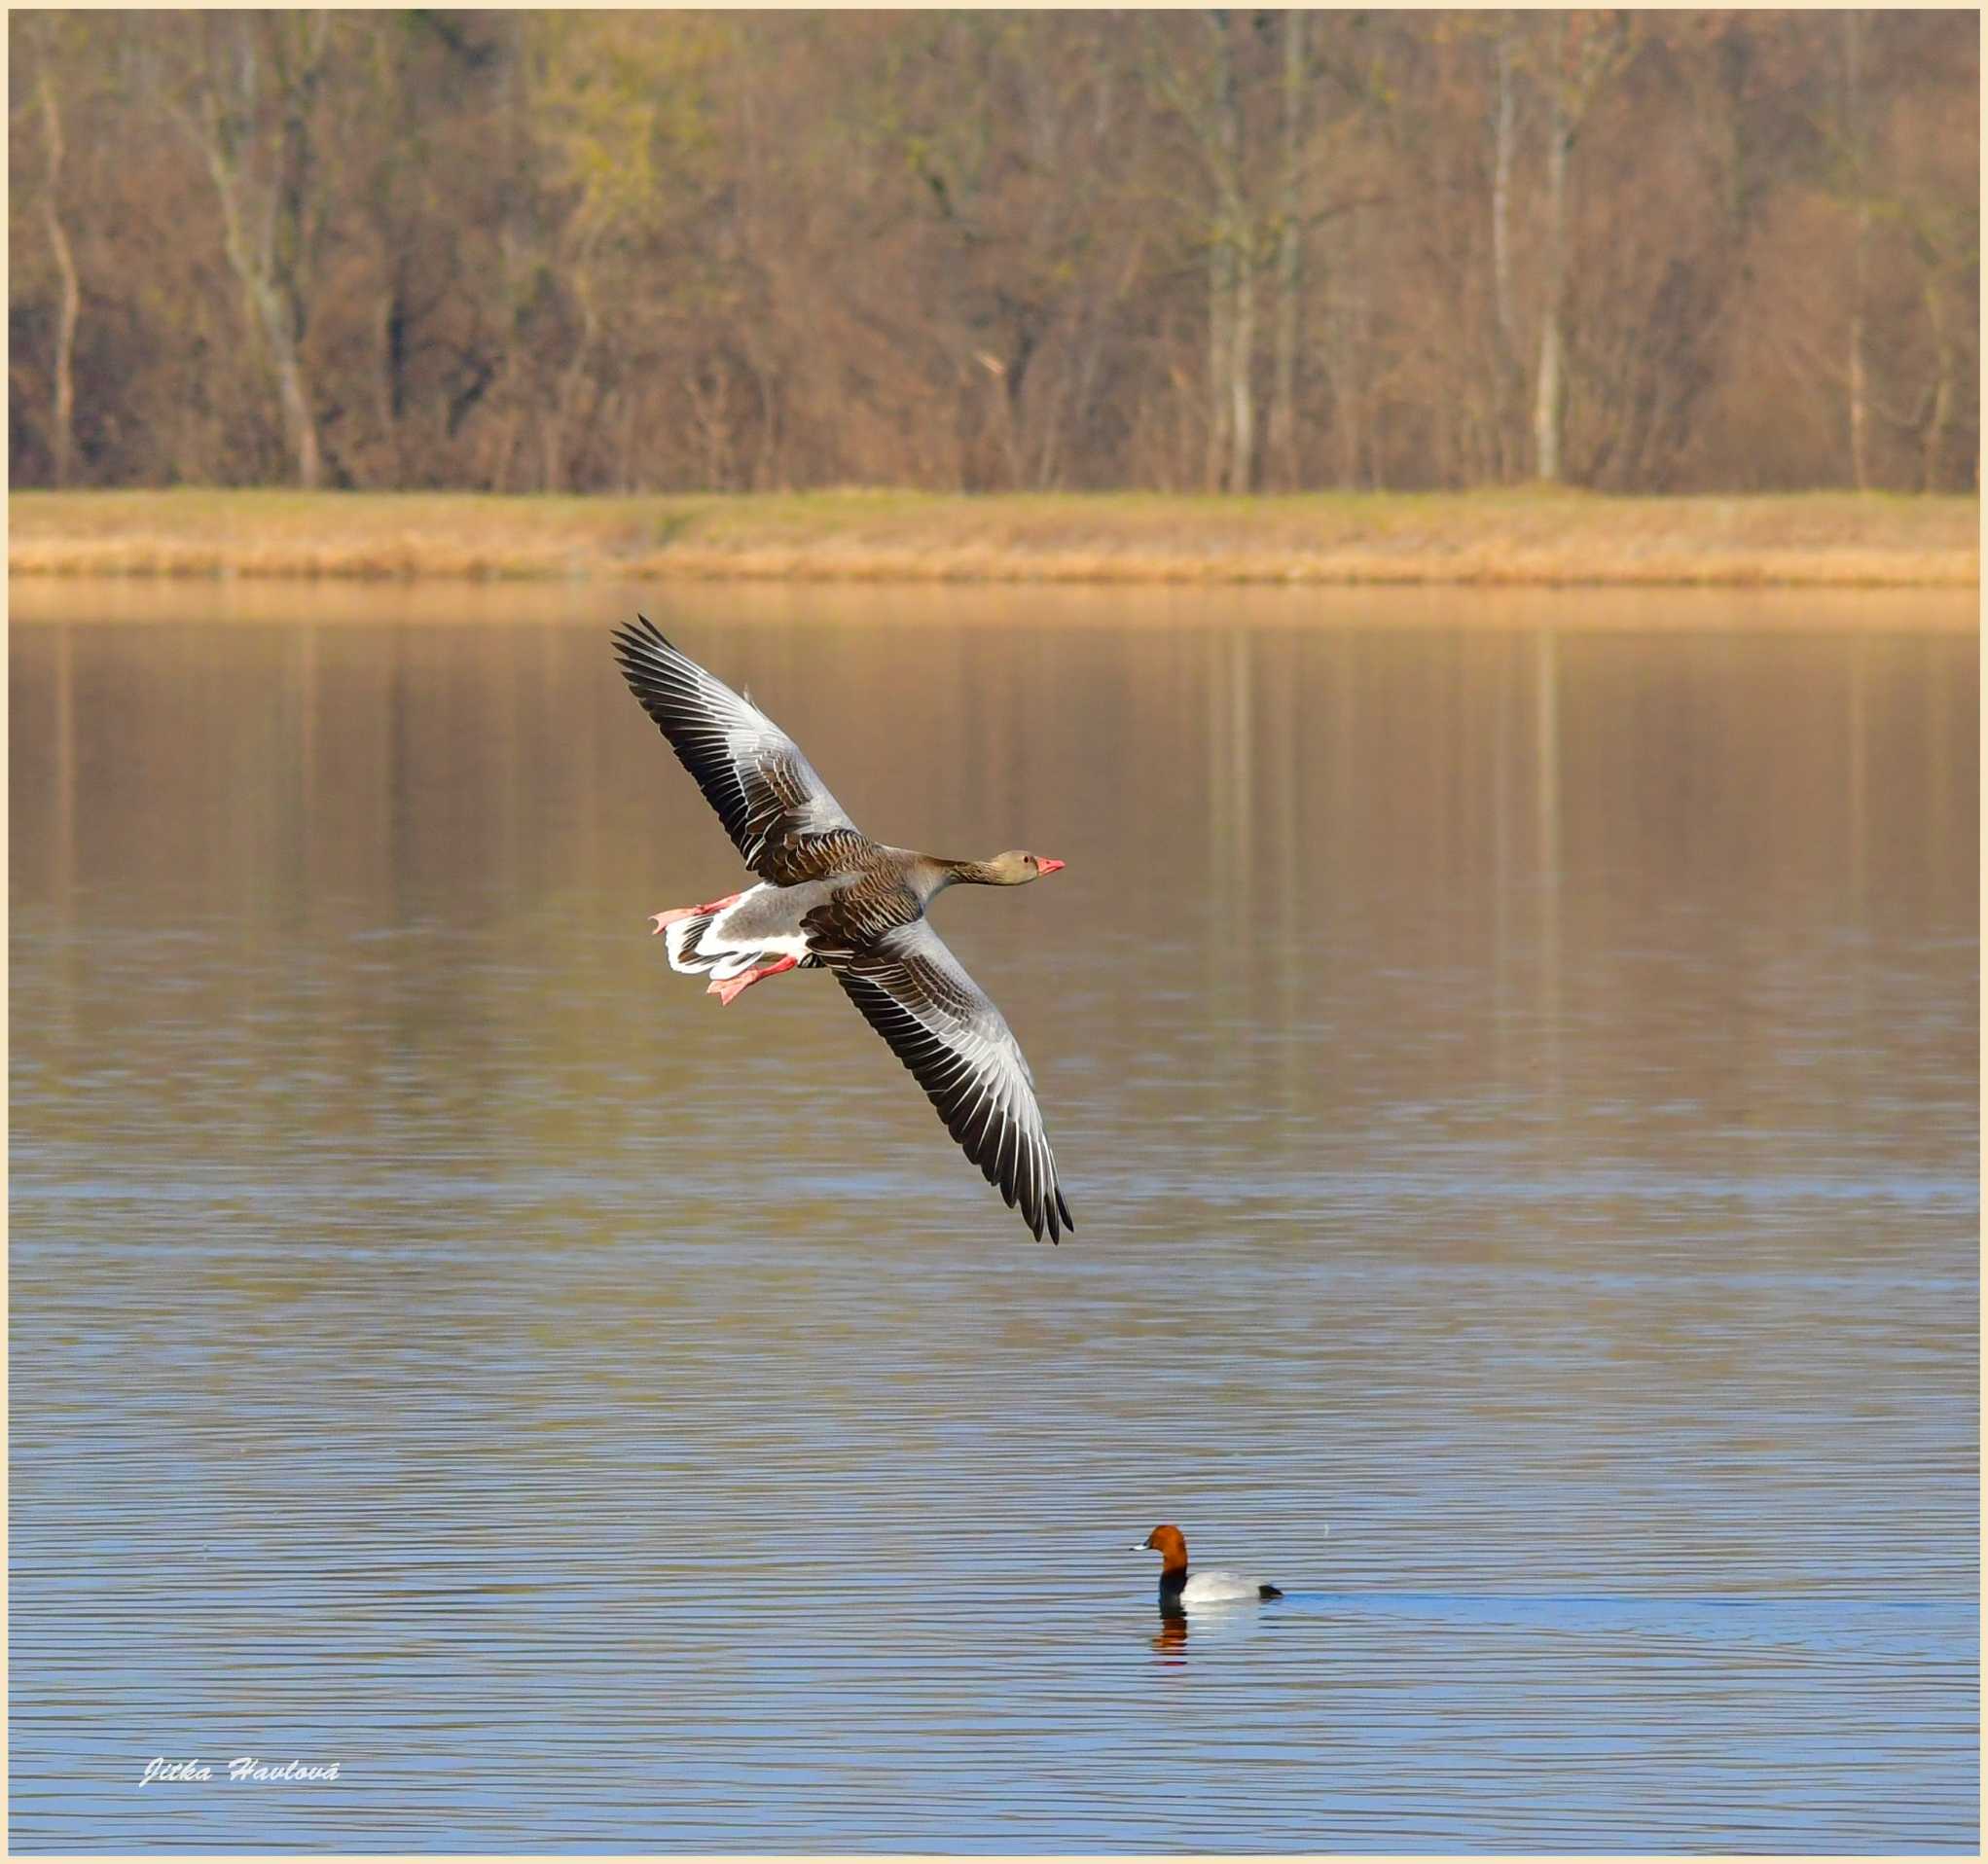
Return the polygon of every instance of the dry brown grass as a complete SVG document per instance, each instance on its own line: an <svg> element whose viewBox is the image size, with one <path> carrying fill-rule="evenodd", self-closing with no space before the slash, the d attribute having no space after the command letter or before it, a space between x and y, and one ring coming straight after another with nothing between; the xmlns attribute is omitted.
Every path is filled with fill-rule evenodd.
<svg viewBox="0 0 1988 1864"><path fill-rule="evenodd" d="M531 580L580 578L881 582L1542 586L1971 587L1979 581L1979 501L1826 493L1741 498L1620 499L1534 489L1471 494L1328 494L1232 501L1139 494L961 497L883 491L645 498L508 498L469 495L186 491L12 494L9 567L13 576L87 576Z"/></svg>

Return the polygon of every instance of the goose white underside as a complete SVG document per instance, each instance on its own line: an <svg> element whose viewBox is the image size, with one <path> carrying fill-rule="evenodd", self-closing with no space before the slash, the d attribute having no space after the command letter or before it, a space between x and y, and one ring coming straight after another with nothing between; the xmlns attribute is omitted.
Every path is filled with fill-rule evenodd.
<svg viewBox="0 0 1988 1864"><path fill-rule="evenodd" d="M805 934L748 934L733 930L758 897L772 890L764 881L741 894L737 900L715 914L694 916L672 923L664 930L669 965L679 972L709 975L715 982L726 982L738 977L769 955L805 959L811 952Z"/></svg>

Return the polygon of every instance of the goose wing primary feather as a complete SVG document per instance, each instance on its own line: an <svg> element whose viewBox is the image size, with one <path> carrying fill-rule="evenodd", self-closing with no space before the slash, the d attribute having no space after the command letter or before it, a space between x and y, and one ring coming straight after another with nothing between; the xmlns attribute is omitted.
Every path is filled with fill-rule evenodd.
<svg viewBox="0 0 1988 1864"><path fill-rule="evenodd" d="M791 884L834 872L868 842L789 736L754 705L672 646L645 616L615 631L616 652L629 686L701 788L750 870L775 884Z"/></svg>
<svg viewBox="0 0 1988 1864"><path fill-rule="evenodd" d="M999 1010L970 977L926 919L884 930L872 943L824 957L843 988L923 1088L953 1136L1040 1239L1046 1232L1053 1242L1074 1225L1062 1194L1028 1062Z"/></svg>

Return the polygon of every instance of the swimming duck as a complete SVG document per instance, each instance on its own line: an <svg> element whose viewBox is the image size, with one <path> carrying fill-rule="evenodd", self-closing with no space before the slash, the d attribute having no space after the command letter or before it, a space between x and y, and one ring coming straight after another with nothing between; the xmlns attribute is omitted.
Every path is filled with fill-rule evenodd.
<svg viewBox="0 0 1988 1864"><path fill-rule="evenodd" d="M1073 1229L1025 1057L1005 1021L924 917L931 901L953 884L1022 886L1066 865L1018 848L985 861L949 859L878 843L856 828L791 738L751 703L679 651L644 616L613 636L622 671L635 697L700 787L759 883L702 904L664 910L651 917L675 971L709 974L708 991L727 1007L750 986L795 969L825 968L922 1087L955 1139L1039 1238Z"/></svg>
<svg viewBox="0 0 1988 1864"><path fill-rule="evenodd" d="M1161 1554L1163 1561L1159 1590L1161 1611L1170 1612L1185 1606L1250 1599L1263 1600L1283 1596L1281 1589L1229 1571L1213 1570L1189 1575L1186 1544L1178 1526L1163 1523L1132 1551L1155 1550Z"/></svg>

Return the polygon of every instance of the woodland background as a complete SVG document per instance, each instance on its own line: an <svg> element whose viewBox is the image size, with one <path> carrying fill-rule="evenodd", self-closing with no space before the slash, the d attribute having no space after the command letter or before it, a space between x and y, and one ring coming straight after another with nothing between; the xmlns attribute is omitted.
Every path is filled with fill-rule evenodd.
<svg viewBox="0 0 1988 1864"><path fill-rule="evenodd" d="M630 492L887 484L946 490L1450 488L1541 480L1611 491L1974 488L1978 441L1978 28L1975 13L490 13L11 14L10 465L16 486L216 484Z"/></svg>

